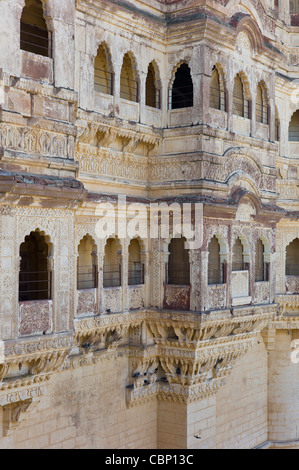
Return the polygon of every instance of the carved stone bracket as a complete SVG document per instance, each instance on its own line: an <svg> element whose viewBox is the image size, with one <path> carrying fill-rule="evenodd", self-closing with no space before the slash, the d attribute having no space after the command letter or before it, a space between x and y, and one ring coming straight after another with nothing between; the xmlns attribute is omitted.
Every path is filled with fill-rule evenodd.
<svg viewBox="0 0 299 470"><path fill-rule="evenodd" d="M155 154L161 145L162 139L159 132L149 131L145 132L144 127L142 130L135 126L120 126L116 120L103 121L97 120L89 121L83 118L78 127L78 149L80 144L87 144L94 147L108 149L117 138L122 142L122 152L133 154L140 142L143 143L147 149L147 156Z"/></svg>
<svg viewBox="0 0 299 470"><path fill-rule="evenodd" d="M3 436L9 436L16 428L35 407L39 403L40 399L45 393L45 386L37 386L35 385L24 388L20 388L12 392L0 393L0 406L2 407L3 427Z"/></svg>

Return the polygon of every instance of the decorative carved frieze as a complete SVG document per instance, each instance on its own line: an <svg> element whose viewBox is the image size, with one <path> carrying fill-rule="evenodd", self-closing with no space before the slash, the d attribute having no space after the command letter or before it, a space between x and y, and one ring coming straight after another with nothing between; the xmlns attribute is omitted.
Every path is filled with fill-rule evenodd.
<svg viewBox="0 0 299 470"><path fill-rule="evenodd" d="M43 156L58 158L63 158L74 159L74 153L75 137L71 135L67 135L40 129L41 128L34 128L11 125L11 124L2 123L0 126L0 147L9 150L19 152L30 155Z"/></svg>

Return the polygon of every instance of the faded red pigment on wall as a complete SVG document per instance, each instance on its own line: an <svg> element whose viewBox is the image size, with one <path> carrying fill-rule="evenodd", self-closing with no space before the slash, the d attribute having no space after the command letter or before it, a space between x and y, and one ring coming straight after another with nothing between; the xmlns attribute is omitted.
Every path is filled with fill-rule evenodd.
<svg viewBox="0 0 299 470"><path fill-rule="evenodd" d="M164 295L163 308L173 310L190 310L190 286L166 285L164 287Z"/></svg>

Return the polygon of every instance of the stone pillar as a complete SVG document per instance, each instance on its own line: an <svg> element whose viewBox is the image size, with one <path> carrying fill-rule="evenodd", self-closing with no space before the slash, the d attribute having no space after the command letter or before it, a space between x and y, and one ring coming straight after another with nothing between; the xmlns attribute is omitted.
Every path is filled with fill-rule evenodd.
<svg viewBox="0 0 299 470"><path fill-rule="evenodd" d="M201 297L201 289L200 278L201 278L200 274L201 270L200 257L200 250L189 250L190 263L191 273L190 279L191 283L190 304L190 311L200 311L201 309L200 303Z"/></svg>
<svg viewBox="0 0 299 470"><path fill-rule="evenodd" d="M47 2L48 4L44 15L47 22L52 21L54 33L54 47L53 51L54 69L54 80L55 86L74 90L75 52L75 32L74 28L75 16L75 6L73 0L65 0L62 4L60 0L52 0L52 2ZM86 43L87 46L93 42L89 40Z"/></svg>
<svg viewBox="0 0 299 470"><path fill-rule="evenodd" d="M146 112L145 96L146 94L146 82L147 74L143 71L140 75L139 88L139 99L140 97L139 105L139 120L140 124L145 122L144 116Z"/></svg>
<svg viewBox="0 0 299 470"><path fill-rule="evenodd" d="M94 97L94 56L86 54L81 53L80 56L81 65L80 70L80 81L79 88L80 86L79 100L79 104L82 109L90 110L94 110L94 105L93 101Z"/></svg>
<svg viewBox="0 0 299 470"><path fill-rule="evenodd" d="M103 252L98 254L98 283L97 290L98 306L98 310L99 314L103 314L103 274L104 258L104 254Z"/></svg>
<svg viewBox="0 0 299 470"><path fill-rule="evenodd" d="M165 277L165 263L164 258L161 247L162 243L162 240L158 238L153 238L155 239L151 239L151 244L150 249L152 261L151 266L150 290L151 294L150 305L157 308L162 308L163 304L164 287Z"/></svg>
<svg viewBox="0 0 299 470"><path fill-rule="evenodd" d="M20 21L23 8L25 4L25 0L17 0L13 1L2 0L1 3L0 28L0 47L1 69L5 72L18 77L21 75L21 62L22 52L20 49Z"/></svg>
<svg viewBox="0 0 299 470"><path fill-rule="evenodd" d="M230 132L234 131L233 130L233 99L234 77L234 72L233 61L230 57L227 65L228 71L226 83L227 85L226 101L227 121L227 130Z"/></svg>
<svg viewBox="0 0 299 470"><path fill-rule="evenodd" d="M117 117L119 115L120 111L120 79L121 69L121 65L115 64L114 67L114 113Z"/></svg>
<svg viewBox="0 0 299 470"><path fill-rule="evenodd" d="M18 312L19 304L18 300L19 286L19 277L20 263L21 259L19 255L19 246L14 244L14 235L16 228L15 219L11 216L7 215L1 215L0 222L0 232L1 236L0 245L0 294L1 298L0 307L0 326L1 340L17 338L18 336Z"/></svg>
<svg viewBox="0 0 299 470"><path fill-rule="evenodd" d="M122 280L121 278L122 292L122 311L126 311L129 310L129 297L128 276L128 250L126 245L126 252L119 256L121 260L121 272Z"/></svg>
<svg viewBox="0 0 299 470"><path fill-rule="evenodd" d="M201 260L200 264L201 268L200 273L200 291L201 295L200 304L200 310L204 311L207 309L208 303L207 298L208 288L207 290L208 282L208 255L209 255L208 251L201 251Z"/></svg>
<svg viewBox="0 0 299 470"><path fill-rule="evenodd" d="M254 80L253 87L253 88L251 91L251 99L249 104L251 112L251 115L249 115L249 119L251 120L250 129L251 127L251 135L252 137L256 137L256 94L257 84Z"/></svg>

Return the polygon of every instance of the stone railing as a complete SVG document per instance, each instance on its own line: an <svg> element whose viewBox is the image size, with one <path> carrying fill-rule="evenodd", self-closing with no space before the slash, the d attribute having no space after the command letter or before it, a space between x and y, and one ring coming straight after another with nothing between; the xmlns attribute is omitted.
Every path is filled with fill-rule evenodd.
<svg viewBox="0 0 299 470"><path fill-rule="evenodd" d="M251 298L249 295L249 272L246 270L242 271L233 271L232 274L231 284L232 286L232 305L245 305L250 304Z"/></svg>

